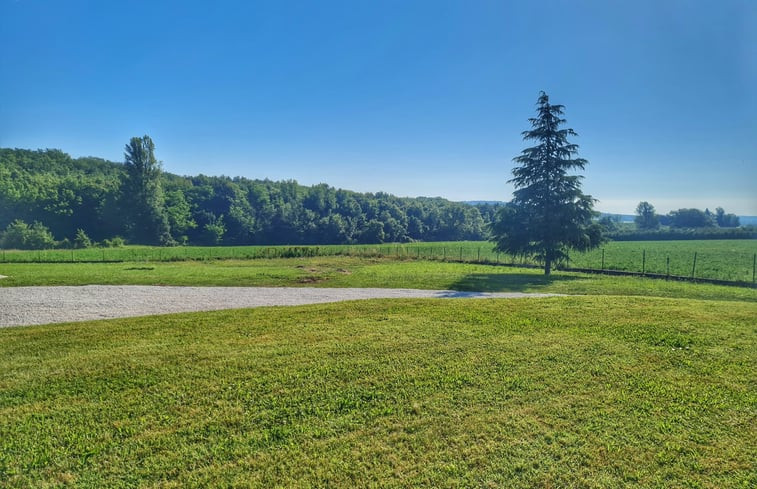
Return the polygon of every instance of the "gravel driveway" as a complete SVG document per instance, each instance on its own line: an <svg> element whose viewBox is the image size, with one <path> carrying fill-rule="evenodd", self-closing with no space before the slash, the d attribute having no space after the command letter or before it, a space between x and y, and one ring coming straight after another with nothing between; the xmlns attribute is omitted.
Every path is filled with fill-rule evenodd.
<svg viewBox="0 0 757 489"><path fill-rule="evenodd" d="M90 285L85 286L31 287L0 288L0 327L55 323L196 311L272 306L300 305L362 299L387 298L501 298L546 297L554 294L492 293L405 289L357 288L214 287L142 286L112 286Z"/></svg>

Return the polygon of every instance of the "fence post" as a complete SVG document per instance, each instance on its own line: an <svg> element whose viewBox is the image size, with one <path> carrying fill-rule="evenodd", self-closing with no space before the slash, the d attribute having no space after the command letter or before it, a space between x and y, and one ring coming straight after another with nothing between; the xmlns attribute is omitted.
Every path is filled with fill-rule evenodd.
<svg viewBox="0 0 757 489"><path fill-rule="evenodd" d="M446 261L446 247L443 247L443 260Z"/></svg>
<svg viewBox="0 0 757 489"><path fill-rule="evenodd" d="M667 255L666 260L667 278L671 277L670 276L670 257L668 256Z"/></svg>
<svg viewBox="0 0 757 489"><path fill-rule="evenodd" d="M461 245L460 250L460 261L462 261L463 255L463 248Z"/></svg>
<svg viewBox="0 0 757 489"><path fill-rule="evenodd" d="M692 280L695 276L695 272L697 257L697 252L694 252L694 256L692 269L691 276Z"/></svg>
<svg viewBox="0 0 757 489"><path fill-rule="evenodd" d="M73 264L74 260L74 251L72 248L71 253L71 261Z"/></svg>
<svg viewBox="0 0 757 489"><path fill-rule="evenodd" d="M497 252L496 257L496 263L499 264L499 252Z"/></svg>
<svg viewBox="0 0 757 489"><path fill-rule="evenodd" d="M602 248L601 269L602 270L604 270L605 266L605 250L606 249Z"/></svg>
<svg viewBox="0 0 757 489"><path fill-rule="evenodd" d="M643 250L642 261L642 275L646 274L645 273L645 265L646 259L645 250Z"/></svg>

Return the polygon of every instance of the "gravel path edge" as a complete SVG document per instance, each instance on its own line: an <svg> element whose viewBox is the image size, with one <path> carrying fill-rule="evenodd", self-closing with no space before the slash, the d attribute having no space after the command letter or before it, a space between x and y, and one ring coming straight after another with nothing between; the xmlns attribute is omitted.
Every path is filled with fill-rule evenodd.
<svg viewBox="0 0 757 489"><path fill-rule="evenodd" d="M0 288L0 327L34 325L188 312L257 307L301 305L366 299L425 298L479 298L515 298L556 296L561 294L463 292L459 291L441 290L365 288L308 288L286 287L211 287L86 285L88 286L45 286Z"/></svg>

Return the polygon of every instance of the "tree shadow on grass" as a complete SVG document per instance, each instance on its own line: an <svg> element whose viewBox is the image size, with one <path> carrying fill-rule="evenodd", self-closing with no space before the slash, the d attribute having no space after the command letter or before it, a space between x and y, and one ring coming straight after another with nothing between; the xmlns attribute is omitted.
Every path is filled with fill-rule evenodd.
<svg viewBox="0 0 757 489"><path fill-rule="evenodd" d="M470 274L451 284L450 289L460 291L499 292L530 292L537 291L558 282L586 280L586 278L577 276L572 276L554 275L547 277L543 275L518 273L508 274L501 273L497 274Z"/></svg>

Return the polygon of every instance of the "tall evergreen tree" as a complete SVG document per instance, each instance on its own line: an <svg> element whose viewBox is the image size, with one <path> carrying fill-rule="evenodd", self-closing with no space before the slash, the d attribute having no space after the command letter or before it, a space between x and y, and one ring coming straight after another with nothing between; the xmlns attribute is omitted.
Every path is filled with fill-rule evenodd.
<svg viewBox="0 0 757 489"><path fill-rule="evenodd" d="M160 181L161 165L154 155L154 144L151 138L146 135L141 138L133 137L125 147L125 168L127 173L122 190L122 197L124 205L124 214L127 221L125 226L131 239L138 243L149 244L173 244Z"/></svg>
<svg viewBox="0 0 757 489"><path fill-rule="evenodd" d="M512 171L513 177L509 182L515 185L514 198L498 212L490 228L496 250L515 255L532 256L544 262L544 275L550 275L553 263L566 257L569 249L586 250L597 246L601 241L601 226L592 220L596 214L593 210L594 198L581 192L581 176L567 174L574 169L583 170L588 162L582 158L577 158L578 146L568 141L568 136L578 136L571 128L559 128L567 121L561 117L564 112L564 106L550 104L547 93L541 92L537 104L537 117L528 119L533 129L522 132L524 140L538 142L535 146L524 149L513 161L518 164Z"/></svg>

